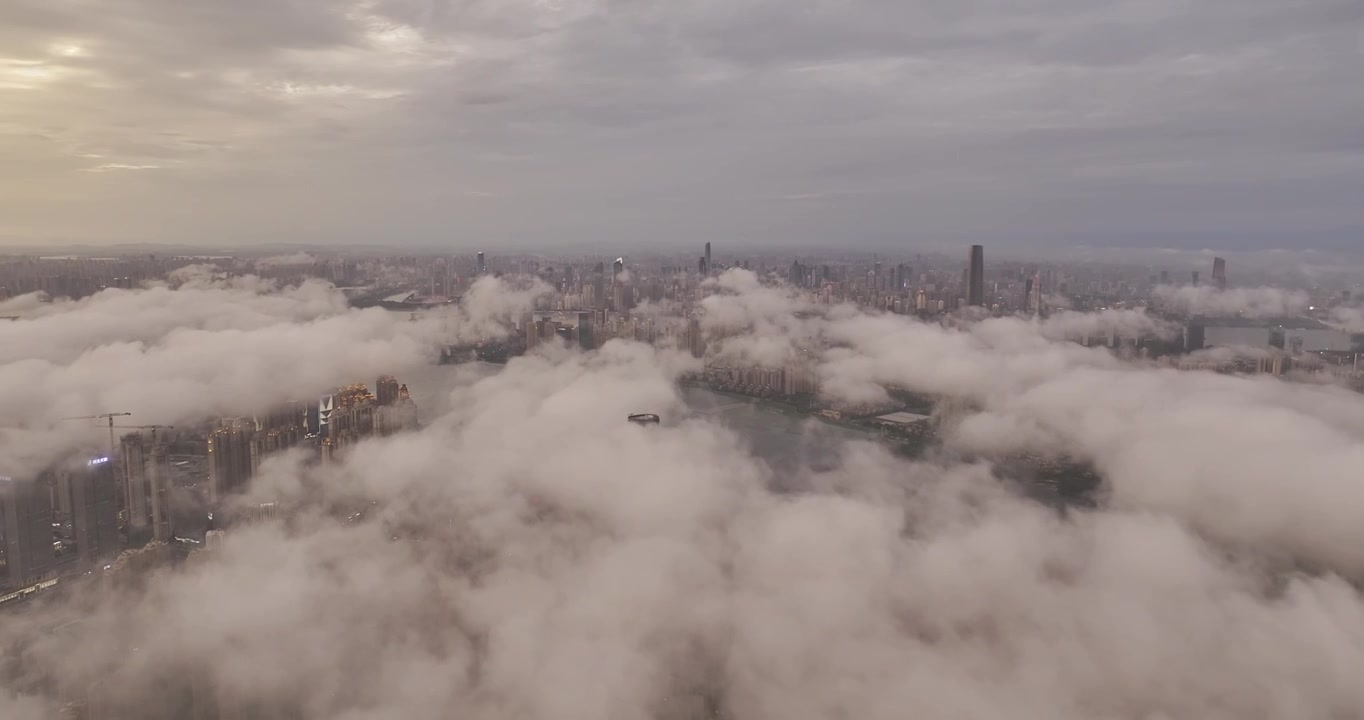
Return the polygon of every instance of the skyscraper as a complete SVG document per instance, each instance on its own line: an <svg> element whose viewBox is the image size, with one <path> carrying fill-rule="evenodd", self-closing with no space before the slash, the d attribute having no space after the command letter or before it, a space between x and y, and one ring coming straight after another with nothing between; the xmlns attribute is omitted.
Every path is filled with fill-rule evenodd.
<svg viewBox="0 0 1364 720"><path fill-rule="evenodd" d="M588 312L579 312L577 323L577 341L580 348L585 351L593 349L595 345L593 332L592 313Z"/></svg>
<svg viewBox="0 0 1364 720"><path fill-rule="evenodd" d="M226 495L239 491L245 487L252 474L251 443L251 431L234 421L229 421L209 435L207 443L209 474L209 498L212 503L219 503ZM325 427L329 423L331 410L326 409L327 418L319 423ZM330 433L320 432L324 437Z"/></svg>
<svg viewBox="0 0 1364 720"><path fill-rule="evenodd" d="M983 245L972 245L970 250L969 263L968 296L968 304L972 306L985 306L984 289L984 274Z"/></svg>
<svg viewBox="0 0 1364 720"><path fill-rule="evenodd" d="M1194 317L1185 328L1184 337L1185 352L1196 352L1205 348L1206 340L1206 332L1204 322L1201 317Z"/></svg>
<svg viewBox="0 0 1364 720"><path fill-rule="evenodd" d="M481 251L476 254L476 272L478 275L482 275L486 274L486 264L484 252Z"/></svg>
<svg viewBox="0 0 1364 720"><path fill-rule="evenodd" d="M50 486L32 481L24 481L6 476L0 476L0 587L19 588L38 582L55 569L55 560L52 523L54 516Z"/></svg>
<svg viewBox="0 0 1364 720"><path fill-rule="evenodd" d="M397 402L399 385L397 380L393 376L386 375L380 377L376 383L376 395L378 404L382 406L392 405Z"/></svg>
<svg viewBox="0 0 1364 720"><path fill-rule="evenodd" d="M59 503L65 520L70 522L69 540L74 544L75 556L86 567L93 565L97 560L115 555L122 549L118 531L118 494L113 465L109 458L104 456L88 460L83 467L54 471Z"/></svg>
<svg viewBox="0 0 1364 720"><path fill-rule="evenodd" d="M150 494L150 515L153 540L168 542L174 537L174 526L171 500L173 487L169 449L165 443L154 443L146 463L147 483Z"/></svg>
<svg viewBox="0 0 1364 720"><path fill-rule="evenodd" d="M1224 258L1216 257L1214 259L1212 274L1214 285L1220 289L1224 289L1227 287L1226 262Z"/></svg>
<svg viewBox="0 0 1364 720"><path fill-rule="evenodd" d="M157 441L155 436L149 438L141 433L125 435L121 440L128 536L131 545L139 545L149 539L168 541L172 536L172 528L170 500L172 480L172 472L166 443Z"/></svg>
<svg viewBox="0 0 1364 720"><path fill-rule="evenodd" d="M1199 271L1192 271L1192 285L1197 288L1200 284L1200 275Z"/></svg>
<svg viewBox="0 0 1364 720"><path fill-rule="evenodd" d="M709 274L713 266L712 262L711 243L706 241L704 248L704 256L705 268L704 273Z"/></svg>
<svg viewBox="0 0 1364 720"><path fill-rule="evenodd" d="M145 448L141 433L124 436L121 440L121 460L123 464L124 489L125 495L124 505L127 512L127 519L130 536L136 536L144 533L150 524L150 494L147 479Z"/></svg>

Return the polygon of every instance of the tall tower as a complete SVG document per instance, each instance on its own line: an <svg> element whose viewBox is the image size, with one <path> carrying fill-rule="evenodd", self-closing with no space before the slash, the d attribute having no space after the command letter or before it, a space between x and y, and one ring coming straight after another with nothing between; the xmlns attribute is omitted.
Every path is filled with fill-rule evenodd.
<svg viewBox="0 0 1364 720"><path fill-rule="evenodd" d="M711 243L706 241L704 248L704 259L705 267L704 274L709 274L713 266L712 261Z"/></svg>
<svg viewBox="0 0 1364 720"><path fill-rule="evenodd" d="M476 274L481 275L486 274L486 261L484 252L481 251L477 253L476 260Z"/></svg>
<svg viewBox="0 0 1364 720"><path fill-rule="evenodd" d="M55 560L52 525L54 518L51 488L32 481L24 481L0 475L0 560L4 561L0 573L0 587L19 588L36 582L54 570Z"/></svg>
<svg viewBox="0 0 1364 720"><path fill-rule="evenodd" d="M579 312L577 320L577 341L580 348L585 351L593 349L595 345L594 338L592 318L592 313L588 312Z"/></svg>
<svg viewBox="0 0 1364 720"><path fill-rule="evenodd" d="M1200 275L1199 271L1192 271L1192 285L1197 288L1200 284Z"/></svg>
<svg viewBox="0 0 1364 720"><path fill-rule="evenodd" d="M209 435L207 443L207 452L209 471L209 501L216 504L228 495L243 490L250 479L253 469L251 459L251 442L253 431L237 421L224 419L224 424ZM319 425L323 427L329 425L331 410L330 406L324 410L320 409ZM320 433L324 437L331 434L319 427ZM323 401L330 404L330 395Z"/></svg>
<svg viewBox="0 0 1364 720"><path fill-rule="evenodd" d="M972 306L984 306L984 274L983 245L972 245L970 250L969 263L968 296L968 304Z"/></svg>
<svg viewBox="0 0 1364 720"><path fill-rule="evenodd" d="M1219 257L1215 257L1213 265L1212 276L1215 286L1222 290L1226 289L1227 284L1226 267L1226 262L1224 258Z"/></svg>
<svg viewBox="0 0 1364 720"><path fill-rule="evenodd" d="M171 500L173 484L169 454L169 449L165 443L155 443L152 447L146 463L147 485L150 497L150 517L153 540L168 542L174 538L174 526Z"/></svg>
<svg viewBox="0 0 1364 720"><path fill-rule="evenodd" d="M74 541L76 554L83 566L91 566L99 559L114 556L122 549L118 534L118 490L114 477L114 466L108 457L98 457L88 461L84 467L59 470L55 473L60 502L71 524L71 540Z"/></svg>
<svg viewBox="0 0 1364 720"><path fill-rule="evenodd" d="M398 381L390 375L380 376L376 383L376 391L377 401L379 405L384 406L395 404L398 398Z"/></svg>
<svg viewBox="0 0 1364 720"><path fill-rule="evenodd" d="M124 504L128 517L128 525L131 535L141 535L149 525L150 515L150 496L143 439L140 434L130 434L121 438L121 443L125 497Z"/></svg>

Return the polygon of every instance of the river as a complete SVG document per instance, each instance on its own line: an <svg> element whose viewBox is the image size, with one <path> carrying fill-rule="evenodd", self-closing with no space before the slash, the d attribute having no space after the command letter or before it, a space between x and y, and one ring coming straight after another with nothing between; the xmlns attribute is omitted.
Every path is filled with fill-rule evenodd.
<svg viewBox="0 0 1364 720"><path fill-rule="evenodd" d="M689 416L710 418L732 430L747 442L753 454L767 462L781 476L793 475L802 470L825 471L838 467L844 446L850 441L870 441L876 439L874 433L821 421L769 402L717 392L699 386L682 386L680 392ZM435 417L449 411L449 393L457 386L497 372L501 366L478 363L427 367L400 379L407 384L425 419ZM677 418L664 418L665 425Z"/></svg>

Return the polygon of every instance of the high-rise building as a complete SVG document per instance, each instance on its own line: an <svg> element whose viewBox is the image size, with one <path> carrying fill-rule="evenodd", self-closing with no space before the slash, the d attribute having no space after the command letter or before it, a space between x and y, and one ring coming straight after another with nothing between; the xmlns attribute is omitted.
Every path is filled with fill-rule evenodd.
<svg viewBox="0 0 1364 720"><path fill-rule="evenodd" d="M1192 271L1192 285L1197 288L1200 284L1200 275L1199 271Z"/></svg>
<svg viewBox="0 0 1364 720"><path fill-rule="evenodd" d="M526 351L534 350L539 341L539 330L536 322L530 313L527 313L522 317L521 330Z"/></svg>
<svg viewBox="0 0 1364 720"><path fill-rule="evenodd" d="M173 538L174 527L171 498L173 485L169 450L165 443L153 444L146 464L147 482L150 498L150 514L152 537L155 541L168 542Z"/></svg>
<svg viewBox="0 0 1364 720"><path fill-rule="evenodd" d="M619 279L624 270L624 264L623 257L619 257L613 262L612 280L613 284L619 282Z"/></svg>
<svg viewBox="0 0 1364 720"><path fill-rule="evenodd" d="M969 263L968 293L967 297L969 306L985 306L984 289L984 274L983 245L972 245L970 250Z"/></svg>
<svg viewBox="0 0 1364 720"><path fill-rule="evenodd" d="M704 356L706 349L706 345L699 318L695 317L689 318L686 333L686 344L693 357L700 358Z"/></svg>
<svg viewBox="0 0 1364 720"><path fill-rule="evenodd" d="M145 533L150 525L150 492L147 479L145 446L141 434L131 434L123 437L120 442L125 494L124 504L127 514L127 519L130 536L134 537Z"/></svg>
<svg viewBox="0 0 1364 720"><path fill-rule="evenodd" d="M1160 273L1160 285L1169 285L1169 271L1163 269Z"/></svg>
<svg viewBox="0 0 1364 720"><path fill-rule="evenodd" d="M0 587L13 588L26 587L42 580L54 572L56 563L53 528L54 512L51 489L47 484L0 475Z"/></svg>
<svg viewBox="0 0 1364 720"><path fill-rule="evenodd" d="M588 312L579 312L577 323L577 341L580 348L585 351L593 349L595 345L593 333L592 313Z"/></svg>
<svg viewBox="0 0 1364 720"><path fill-rule="evenodd" d="M82 466L56 468L45 473L43 478L54 492L57 512L52 526L58 531L54 546L61 562L78 561L82 567L90 567L99 559L113 556L123 549L118 530L118 513L119 491L114 473L114 467L109 457L101 456L86 461Z"/></svg>
<svg viewBox="0 0 1364 720"><path fill-rule="evenodd" d="M1219 257L1215 257L1213 266L1212 275L1213 281L1216 287L1223 289L1227 288L1226 262L1224 258Z"/></svg>
<svg viewBox="0 0 1364 720"><path fill-rule="evenodd" d="M484 252L481 251L476 254L476 272L478 275L482 275L486 274L486 261Z"/></svg>
<svg viewBox="0 0 1364 720"><path fill-rule="evenodd" d="M594 309L603 310L607 308L608 300L604 276L604 264L598 263L594 270L592 283L593 293L593 297L595 301Z"/></svg>
<svg viewBox="0 0 1364 720"><path fill-rule="evenodd" d="M379 378L376 383L376 395L378 404L382 406L387 406L396 403L398 399L398 392L399 382L392 376L386 375Z"/></svg>
<svg viewBox="0 0 1364 720"><path fill-rule="evenodd" d="M253 468L251 448L252 432L237 421L224 421L224 426L212 432L207 439L207 449L209 472L209 500L215 505L228 495L244 489L251 476ZM326 411L328 422L331 411L329 407Z"/></svg>
<svg viewBox="0 0 1364 720"><path fill-rule="evenodd" d="M1184 336L1186 352L1193 352L1203 350L1206 344L1206 335L1205 326L1200 318L1196 318L1186 326Z"/></svg>
<svg viewBox="0 0 1364 720"><path fill-rule="evenodd" d="M260 503L243 509L242 513L244 521L251 522L259 522L272 521L278 519L279 515L279 511L277 503L271 502L266 503Z"/></svg>
<svg viewBox="0 0 1364 720"><path fill-rule="evenodd" d="M171 505L172 471L167 443L158 440L155 434L134 433L124 436L120 441L123 482L124 505L128 542L136 547L149 539L168 541L172 536ZM299 419L291 415L288 420L298 425Z"/></svg>
<svg viewBox="0 0 1364 720"><path fill-rule="evenodd" d="M704 274L709 274L713 266L712 261L711 243L706 241L704 248Z"/></svg>

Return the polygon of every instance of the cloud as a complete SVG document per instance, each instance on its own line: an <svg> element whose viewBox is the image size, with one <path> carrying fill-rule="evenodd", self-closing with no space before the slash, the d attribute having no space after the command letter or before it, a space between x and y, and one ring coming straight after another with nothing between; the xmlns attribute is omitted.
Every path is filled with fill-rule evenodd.
<svg viewBox="0 0 1364 720"><path fill-rule="evenodd" d="M835 305L814 313L796 294L736 271L713 281L709 326L730 340L757 333L795 348L816 340L825 389L834 394L895 386L941 397L962 411L939 445L914 462L864 439L837 444L834 461L780 470L719 417L692 411L675 381L694 364L684 354L616 340L589 354L551 345L494 370L454 372L442 412L416 431L364 441L330 464L283 456L267 466L252 498L282 503L279 520L229 530L220 549L196 553L183 563L0 614L0 643L22 661L0 667L0 711L22 720L40 717L65 700L90 697L113 715L175 716L186 693L227 713L325 718L432 717L457 709L468 717L801 718L898 716L911 705L930 717L1345 717L1364 703L1355 675L1364 657L1364 541L1356 516L1364 403L1342 388L1158 368L1058 339L1073 333L1160 329L1134 311L937 325ZM78 386L70 374L98 373L128 397L158 395L150 377L173 385L211 370L235 393L302 386L370 368L372 344L423 363L424 320L329 307L324 286L273 287L258 280L235 279L97 296L18 321L29 333L102 318L125 303L184 308L185 325L109 332L90 355L138 347L128 358L91 365L57 341L49 352L47 387ZM1094 507L1057 508L1026 496L999 458L1020 452L1062 455L1094 464L1106 480ZM470 305L430 323L456 335L478 332L527 307L538 287L486 278L464 297ZM658 412L665 423L643 428L623 420L638 411ZM28 361L13 357L0 364L1 379ZM221 303L221 321L195 308Z"/></svg>
<svg viewBox="0 0 1364 720"><path fill-rule="evenodd" d="M6 421L0 428L0 459L25 468L46 459L60 447L95 438L92 430L61 419L110 412L131 412L136 424L172 424L207 417L258 413L285 399L313 396L324 389L419 367L437 355L442 344L483 338L501 328L500 322L529 308L534 290L500 293L501 281L490 278L479 282L457 310L432 313L417 321L382 310L352 311L332 286L314 279L285 289L251 276L221 280L192 274L176 289L158 285L139 290L108 289L84 300L36 303L20 298L17 303L29 312L0 328L0 400Z"/></svg>
<svg viewBox="0 0 1364 720"><path fill-rule="evenodd" d="M716 347L713 353L720 358L731 358L768 366L781 366L813 339L812 328L801 315L813 312L817 307L787 285L766 285L751 271L733 267L705 283L713 292L701 300L701 326Z"/></svg>
<svg viewBox="0 0 1364 720"><path fill-rule="evenodd" d="M1364 308L1343 306L1332 309L1331 319L1337 323L1345 330L1353 333L1364 332Z"/></svg>
<svg viewBox="0 0 1364 720"><path fill-rule="evenodd" d="M292 254L272 256L267 257L254 261L258 267L280 267L304 265L311 265L317 262L317 258L309 253L303 252L292 253Z"/></svg>
<svg viewBox="0 0 1364 720"><path fill-rule="evenodd" d="M1160 286L1153 291L1154 298L1161 305L1182 313L1202 315L1256 317L1285 317L1301 314L1307 309L1309 302L1307 294L1301 291L1288 291L1272 287L1218 289L1210 286Z"/></svg>

